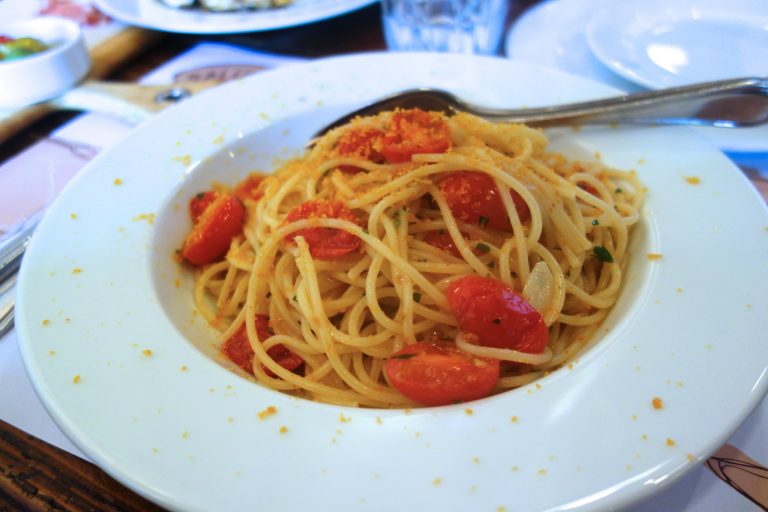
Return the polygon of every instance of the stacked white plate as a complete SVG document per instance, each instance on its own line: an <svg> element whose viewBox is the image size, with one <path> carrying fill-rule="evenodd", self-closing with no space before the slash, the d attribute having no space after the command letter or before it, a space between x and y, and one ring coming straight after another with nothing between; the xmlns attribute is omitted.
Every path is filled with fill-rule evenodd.
<svg viewBox="0 0 768 512"><path fill-rule="evenodd" d="M768 2L762 0L645 0L551 0L536 6L524 14L512 28L506 40L506 54L513 59L533 62L597 80L628 92L677 86L703 81L750 76L768 76ZM768 125L759 127L734 130L715 128L697 129L722 150L736 152L768 152Z"/></svg>

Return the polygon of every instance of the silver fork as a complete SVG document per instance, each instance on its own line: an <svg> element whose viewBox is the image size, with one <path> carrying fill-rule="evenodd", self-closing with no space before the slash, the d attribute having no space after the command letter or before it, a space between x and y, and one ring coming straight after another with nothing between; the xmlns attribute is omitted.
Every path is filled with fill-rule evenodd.
<svg viewBox="0 0 768 512"><path fill-rule="evenodd" d="M544 127L562 125L603 124L679 125L715 126L728 128L754 126L768 122L768 78L739 78L623 95L599 100L535 108L513 109L500 109L483 107L466 102L445 91L433 89L415 89L403 91L380 99L340 118L319 130L313 137L313 141L331 129L342 125L359 116L374 115L380 112L397 108L418 108L452 114L459 112L468 112L492 121L503 121Z"/></svg>
<svg viewBox="0 0 768 512"><path fill-rule="evenodd" d="M36 222L32 222L20 232L12 236L4 250L0 254L0 298L10 294L15 282L17 273L20 266L23 255L31 239L34 230L37 224ZM14 325L14 300L10 299L5 305L0 306L0 338L6 334Z"/></svg>

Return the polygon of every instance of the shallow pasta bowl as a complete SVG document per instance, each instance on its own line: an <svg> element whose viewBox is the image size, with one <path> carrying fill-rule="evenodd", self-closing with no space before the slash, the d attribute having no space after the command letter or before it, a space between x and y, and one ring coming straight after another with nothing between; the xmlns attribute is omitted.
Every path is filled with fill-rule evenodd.
<svg viewBox="0 0 768 512"><path fill-rule="evenodd" d="M214 181L234 183L252 171L273 169L277 161L299 153L315 130L361 103L405 88L440 86L472 102L501 107L535 106L607 97L616 91L582 79L501 59L411 54L375 54L316 61L265 73L214 90L157 116L98 158L73 181L42 222L22 265L18 298L18 328L23 357L39 395L59 426L95 462L132 489L173 510L225 510L256 503L268 510L295 510L301 507L389 510L394 499L405 509L515 510L602 509L628 505L654 494L700 464L732 433L765 394L768 348L755 334L767 330L765 287L768 283L768 215L764 204L740 172L724 156L685 128L607 128L550 131L553 147L577 158L600 158L606 165L635 170L649 190L642 221L635 232L623 295L590 348L571 365L525 387L468 404L409 410L359 409L313 403L267 390L237 374L217 353L214 334L194 311L191 275L172 258L189 227L185 202Z"/></svg>
<svg viewBox="0 0 768 512"><path fill-rule="evenodd" d="M69 20L53 17L42 17L36 19L0 24L0 35L16 38L33 38L46 46L44 50L21 58L0 60L0 108L14 107L50 99L73 86L85 76L90 67L90 59L81 30L77 24Z"/></svg>

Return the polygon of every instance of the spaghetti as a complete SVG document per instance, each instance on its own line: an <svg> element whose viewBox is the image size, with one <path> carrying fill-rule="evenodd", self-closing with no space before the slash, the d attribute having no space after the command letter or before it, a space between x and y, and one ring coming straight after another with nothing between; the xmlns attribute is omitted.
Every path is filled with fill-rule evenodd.
<svg viewBox="0 0 768 512"><path fill-rule="evenodd" d="M222 352L265 386L311 399L335 404L383 407L442 404L472 399L524 385L572 360L593 336L619 295L631 229L638 221L644 190L634 173L573 161L545 150L548 142L543 132L515 124L494 124L468 114L445 115L408 109L357 119L324 135L303 157L288 162L270 176L252 175L232 191L222 188L195 197L189 206L196 223L181 252L196 268L195 301L207 321L222 331ZM233 227L222 237L222 224Z"/></svg>

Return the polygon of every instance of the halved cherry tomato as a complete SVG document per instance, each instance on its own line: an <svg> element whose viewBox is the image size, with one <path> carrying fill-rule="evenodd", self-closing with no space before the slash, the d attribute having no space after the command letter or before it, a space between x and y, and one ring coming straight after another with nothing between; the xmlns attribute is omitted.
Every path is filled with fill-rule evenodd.
<svg viewBox="0 0 768 512"><path fill-rule="evenodd" d="M249 373L253 373L253 364L254 352L248 339L246 327L244 323L222 346L222 352L233 362ZM300 367L304 361L300 356L292 352L282 344L278 344L267 350L267 354L281 366L289 371L293 371ZM264 315L256 315L255 324L258 336L261 342L272 335L268 317ZM263 365L261 366L270 377L277 377L274 373Z"/></svg>
<svg viewBox="0 0 768 512"><path fill-rule="evenodd" d="M597 189L593 186L590 184L581 182L576 185L580 188L595 196L599 196Z"/></svg>
<svg viewBox="0 0 768 512"><path fill-rule="evenodd" d="M430 231L424 235L424 241L429 244L434 246L460 259L461 255L453 240L448 232L444 230L438 231Z"/></svg>
<svg viewBox="0 0 768 512"><path fill-rule="evenodd" d="M198 218L183 244L181 251L181 256L194 266L201 266L216 261L225 255L233 238L241 232L245 216L244 208L238 199L230 194L218 194Z"/></svg>
<svg viewBox="0 0 768 512"><path fill-rule="evenodd" d="M476 335L479 339L479 344L484 346L510 349L530 353L541 353L548 343L548 331L541 315L522 297L504 283L494 278L471 275L463 277L449 284L446 290L446 296L450 307L462 331Z"/></svg>
<svg viewBox="0 0 768 512"><path fill-rule="evenodd" d="M235 195L241 202L245 202L246 199L258 200L263 196L263 192L259 188L264 179L263 175L256 173L251 173L248 177L237 185L235 189Z"/></svg>
<svg viewBox="0 0 768 512"><path fill-rule="evenodd" d="M381 154L384 133L378 129L372 128L361 128L348 131L341 136L337 144L336 148L340 156L349 156L377 163L382 163L385 157ZM339 167L342 172L353 173L360 172L362 168L352 165L343 165Z"/></svg>
<svg viewBox="0 0 768 512"><path fill-rule="evenodd" d="M201 192L195 195L189 202L189 210L193 223L197 222L198 218L202 215L205 210L214 200L217 194L213 191L208 191L206 192Z"/></svg>
<svg viewBox="0 0 768 512"><path fill-rule="evenodd" d="M334 259L350 253L358 249L362 241L356 236L346 231L334 228L318 227L312 227L299 230L287 236L286 240L291 241L297 236L303 236L307 243L312 256L319 259ZM299 205L290 211L286 218L286 222L294 222L301 219L320 218L334 218L346 220L358 224L359 220L354 213L347 208L341 201L331 200L310 200Z"/></svg>
<svg viewBox="0 0 768 512"><path fill-rule="evenodd" d="M500 372L499 360L475 357L458 349L454 343L442 341L425 341L406 346L388 358L384 367L387 378L393 387L405 396L423 405L436 406L479 399L491 394L498 380Z"/></svg>
<svg viewBox="0 0 768 512"><path fill-rule="evenodd" d="M477 171L458 171L452 173L438 184L454 216L462 221L501 230L508 230L512 228L498 190L493 179L485 173ZM530 217L530 211L527 205L515 191L510 190L511 196L521 222L526 222Z"/></svg>
<svg viewBox="0 0 768 512"><path fill-rule="evenodd" d="M387 161L392 163L410 162L412 155L422 153L442 153L448 151L452 145L450 129L444 119L437 114L415 108L413 109L395 111L391 118L384 136L382 152Z"/></svg>

